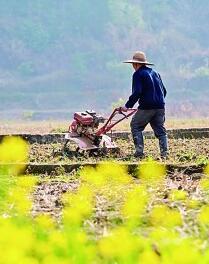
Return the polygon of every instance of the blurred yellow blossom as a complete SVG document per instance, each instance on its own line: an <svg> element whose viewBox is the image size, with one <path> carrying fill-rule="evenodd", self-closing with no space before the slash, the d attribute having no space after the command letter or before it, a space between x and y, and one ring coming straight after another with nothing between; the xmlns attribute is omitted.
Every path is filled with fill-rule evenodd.
<svg viewBox="0 0 209 264"><path fill-rule="evenodd" d="M107 183L111 185L112 184L117 184L115 185L122 184L127 184L131 182L132 180L132 178L128 175L126 166L112 162L113 163L109 163L99 164L96 170L99 177L102 177L105 181Z"/></svg>
<svg viewBox="0 0 209 264"><path fill-rule="evenodd" d="M57 256L53 254L47 254L49 255L45 255L43 261L40 263L45 264L50 264L48 263L53 264L73 264L76 262L71 261L69 258L65 257L63 258L59 256Z"/></svg>
<svg viewBox="0 0 209 264"><path fill-rule="evenodd" d="M5 136L0 146L0 161L3 162L7 163L12 162L27 162L28 158L28 144L22 138L14 136Z"/></svg>
<svg viewBox="0 0 209 264"><path fill-rule="evenodd" d="M62 200L65 204L65 209L64 207L63 214L65 223L70 225L71 224L80 225L83 219L91 215L93 208L93 192L90 188L83 186L75 193L68 193L64 195Z"/></svg>
<svg viewBox="0 0 209 264"><path fill-rule="evenodd" d="M194 242L189 239L183 239L182 237L182 239L173 243L175 241L171 241L162 249L164 249L162 253L162 263L169 264L177 264L175 263L187 264L202 263L202 255L198 249L198 248Z"/></svg>
<svg viewBox="0 0 209 264"><path fill-rule="evenodd" d="M25 167L25 164L28 160L28 150L29 152L28 144L22 138L13 136L5 136L0 146L0 163L5 164L13 164L8 167L8 168L11 174L17 174L21 172Z"/></svg>
<svg viewBox="0 0 209 264"><path fill-rule="evenodd" d="M17 186L16 186L14 187L13 187L8 196L8 202L12 204L13 204L15 210L22 214L28 214L32 207L32 202L29 198L29 191L24 190L21 188Z"/></svg>
<svg viewBox="0 0 209 264"><path fill-rule="evenodd" d="M207 205L206 205L202 207L197 217L198 220L200 224L207 225L209 225L209 206Z"/></svg>
<svg viewBox="0 0 209 264"><path fill-rule="evenodd" d="M205 168L204 173L209 176L209 163Z"/></svg>
<svg viewBox="0 0 209 264"><path fill-rule="evenodd" d="M159 256L150 248L151 249L147 249L140 254L139 260L138 264L160 264L161 262L161 260Z"/></svg>
<svg viewBox="0 0 209 264"><path fill-rule="evenodd" d="M198 199L187 199L186 204L189 209L194 209L199 207L201 203L200 202Z"/></svg>
<svg viewBox="0 0 209 264"><path fill-rule="evenodd" d="M119 227L112 231L111 234L106 237L104 237L100 240L98 245L99 247L99 251L102 255L104 257L108 259L117 258L121 259L126 258L132 254L138 251L137 244L137 238L127 230L127 229L123 227Z"/></svg>
<svg viewBox="0 0 209 264"><path fill-rule="evenodd" d="M204 177L201 179L199 184L200 186L203 191L209 191L209 177L207 176L205 177Z"/></svg>
<svg viewBox="0 0 209 264"><path fill-rule="evenodd" d="M125 196L125 200L121 211L123 216L129 220L133 220L139 222L140 222L140 218L142 213L146 210L147 200L148 202L148 196L146 188L143 187L145 186L138 186L127 192L127 193Z"/></svg>
<svg viewBox="0 0 209 264"><path fill-rule="evenodd" d="M180 212L176 209L171 209L165 205L156 205L152 210L150 214L150 220L152 225L155 226L172 227L178 226L182 225L182 218Z"/></svg>
<svg viewBox="0 0 209 264"><path fill-rule="evenodd" d="M0 252L3 252L0 263L18 263L21 259L26 257L28 252L32 249L33 245L35 242L35 237L32 229L31 226L23 225L16 225L16 223L11 219L5 219L1 222L0 231L1 234L0 239ZM5 255L5 262L3 261L4 257Z"/></svg>
<svg viewBox="0 0 209 264"><path fill-rule="evenodd" d="M96 169L91 167L87 167L83 169L82 169L79 174L81 179L84 183L85 184L90 184L94 186L95 187L101 187L105 184L105 180L101 177L99 177L99 174L98 176Z"/></svg>
<svg viewBox="0 0 209 264"><path fill-rule="evenodd" d="M37 184L38 180L36 176L20 176L22 177L18 177L16 183L19 187L28 190L26 191L31 191L35 186Z"/></svg>
<svg viewBox="0 0 209 264"><path fill-rule="evenodd" d="M151 241L155 242L155 241L159 242L164 241L165 243L169 243L169 241L178 241L180 237L179 233L174 229L166 229L163 227L159 225L158 225L151 231L150 235Z"/></svg>
<svg viewBox="0 0 209 264"><path fill-rule="evenodd" d="M35 222L38 226L39 227L45 230L53 229L55 227L55 223L52 218L51 216L44 214L36 216L35 221Z"/></svg>
<svg viewBox="0 0 209 264"><path fill-rule="evenodd" d="M172 189L169 195L170 199L173 201L183 201L187 198L188 194L187 192L182 190L178 190L174 189L173 191Z"/></svg>
<svg viewBox="0 0 209 264"><path fill-rule="evenodd" d="M139 178L142 179L142 182L147 183L151 185L155 184L159 184L164 178L166 174L166 170L164 165L155 161L151 160L150 160L139 165Z"/></svg>

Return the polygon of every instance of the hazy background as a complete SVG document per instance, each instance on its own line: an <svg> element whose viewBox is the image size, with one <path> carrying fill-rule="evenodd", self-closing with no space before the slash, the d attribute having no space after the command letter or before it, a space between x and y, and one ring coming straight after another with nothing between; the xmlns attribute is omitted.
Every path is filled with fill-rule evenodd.
<svg viewBox="0 0 209 264"><path fill-rule="evenodd" d="M0 119L18 118L35 120L40 119L57 119L70 118L73 111L93 108L102 112L107 112L111 110L111 105L121 98L126 99L130 94L132 69L130 65L120 63L125 59L129 58L135 50L144 50L147 54L148 60L155 63L155 69L160 72L168 91L167 106L167 112L170 117L209 117L209 0L78 0L0 0Z"/></svg>

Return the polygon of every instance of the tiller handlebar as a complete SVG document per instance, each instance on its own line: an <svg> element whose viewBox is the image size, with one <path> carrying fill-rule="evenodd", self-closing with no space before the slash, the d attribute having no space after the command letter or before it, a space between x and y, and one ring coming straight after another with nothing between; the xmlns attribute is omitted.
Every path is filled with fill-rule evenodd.
<svg viewBox="0 0 209 264"><path fill-rule="evenodd" d="M127 109L127 111L126 112L122 111L122 107L114 109L114 110L106 122L96 133L97 136L102 136L100 135L105 134L109 131L116 125L125 119L129 117L134 114L137 110L138 109ZM119 114L123 116L118 120L113 122L112 123L112 119Z"/></svg>

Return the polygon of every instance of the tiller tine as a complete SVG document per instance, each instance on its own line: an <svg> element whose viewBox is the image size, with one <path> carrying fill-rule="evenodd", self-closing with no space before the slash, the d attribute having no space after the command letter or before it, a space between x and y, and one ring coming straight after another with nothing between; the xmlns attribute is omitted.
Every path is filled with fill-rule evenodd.
<svg viewBox="0 0 209 264"><path fill-rule="evenodd" d="M102 135L102 139L100 143L100 147L107 148L107 149L111 149L118 148L115 142L112 141L111 137L110 137L106 135Z"/></svg>
<svg viewBox="0 0 209 264"><path fill-rule="evenodd" d="M79 149L84 150L89 150L96 149L99 147L93 144L93 143L88 137L84 136L75 136L75 134L72 135L72 133L68 133L65 135L65 139L75 142L79 148Z"/></svg>
<svg viewBox="0 0 209 264"><path fill-rule="evenodd" d="M102 135L101 141L100 142L98 146L93 143L92 140L85 136L80 136L75 134L69 133L68 132L65 136L65 139L75 142L79 148L79 149L84 150L95 150L100 148L104 148L111 149L117 148L116 142L115 144L110 137L106 135Z"/></svg>

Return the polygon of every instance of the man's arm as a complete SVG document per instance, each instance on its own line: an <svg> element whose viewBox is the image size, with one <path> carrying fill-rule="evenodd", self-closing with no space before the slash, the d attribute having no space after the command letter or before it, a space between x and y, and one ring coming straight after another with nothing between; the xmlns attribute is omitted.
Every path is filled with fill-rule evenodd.
<svg viewBox="0 0 209 264"><path fill-rule="evenodd" d="M160 74L158 74L160 81L162 85L164 96L165 98L167 94L167 91L162 81Z"/></svg>
<svg viewBox="0 0 209 264"><path fill-rule="evenodd" d="M132 93L125 105L126 108L132 108L139 99L142 92L142 86L140 78L140 76L135 72L133 76L132 85Z"/></svg>
<svg viewBox="0 0 209 264"><path fill-rule="evenodd" d="M163 86L164 97L166 97L167 93L167 91L164 85Z"/></svg>

